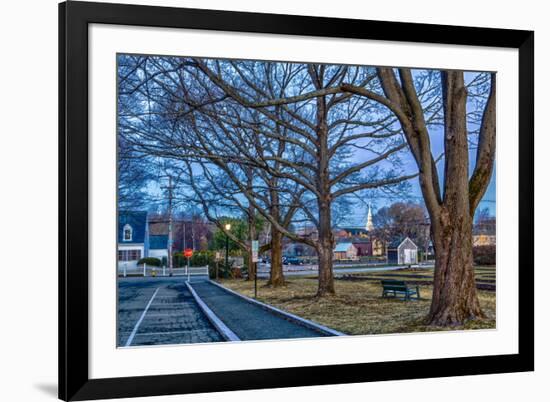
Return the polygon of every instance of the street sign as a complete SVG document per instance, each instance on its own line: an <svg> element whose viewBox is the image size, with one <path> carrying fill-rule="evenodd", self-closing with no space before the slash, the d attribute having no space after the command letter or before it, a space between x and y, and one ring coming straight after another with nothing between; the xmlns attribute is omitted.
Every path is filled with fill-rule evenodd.
<svg viewBox="0 0 550 402"><path fill-rule="evenodd" d="M258 262L259 243L257 240L253 240L251 243L252 255L252 262Z"/></svg>
<svg viewBox="0 0 550 402"><path fill-rule="evenodd" d="M193 250L188 248L184 250L184 256L188 258L192 257L193 251Z"/></svg>

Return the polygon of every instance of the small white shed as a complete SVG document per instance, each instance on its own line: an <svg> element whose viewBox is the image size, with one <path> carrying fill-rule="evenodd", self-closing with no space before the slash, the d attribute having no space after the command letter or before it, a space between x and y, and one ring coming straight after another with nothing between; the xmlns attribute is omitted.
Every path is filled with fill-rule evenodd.
<svg viewBox="0 0 550 402"><path fill-rule="evenodd" d="M406 265L417 264L418 262L418 247L408 236L403 239L398 239L390 243L387 248L387 260L388 264Z"/></svg>

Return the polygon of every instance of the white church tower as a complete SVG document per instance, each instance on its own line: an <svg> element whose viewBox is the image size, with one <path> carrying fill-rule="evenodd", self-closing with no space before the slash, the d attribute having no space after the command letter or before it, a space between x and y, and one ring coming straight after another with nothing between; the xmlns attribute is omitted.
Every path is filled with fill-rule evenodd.
<svg viewBox="0 0 550 402"><path fill-rule="evenodd" d="M366 229L369 233L370 232L374 230L374 226L372 218L372 215L371 206L369 205L368 213L367 218Z"/></svg>

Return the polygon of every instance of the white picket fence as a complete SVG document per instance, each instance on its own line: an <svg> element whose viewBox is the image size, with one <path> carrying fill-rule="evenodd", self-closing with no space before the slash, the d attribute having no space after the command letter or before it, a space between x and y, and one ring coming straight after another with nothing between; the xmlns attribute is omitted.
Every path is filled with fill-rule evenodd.
<svg viewBox="0 0 550 402"><path fill-rule="evenodd" d="M208 266L203 266L205 267L191 267L173 268L173 275L176 276L208 276L209 274L209 270Z"/></svg>
<svg viewBox="0 0 550 402"><path fill-rule="evenodd" d="M170 269L166 267L160 267L148 266L145 264L138 266L135 265L131 266L123 264L118 265L118 275L123 277L130 276L170 276ZM172 276L209 276L209 269L207 265L202 267L190 267L172 268Z"/></svg>

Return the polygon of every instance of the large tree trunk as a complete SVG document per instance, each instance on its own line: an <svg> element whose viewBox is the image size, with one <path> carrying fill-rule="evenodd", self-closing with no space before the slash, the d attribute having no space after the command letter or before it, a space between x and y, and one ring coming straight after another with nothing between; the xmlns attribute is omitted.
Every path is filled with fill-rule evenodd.
<svg viewBox="0 0 550 402"><path fill-rule="evenodd" d="M469 190L469 172L468 135L466 123L466 103L467 95L462 72L445 72L442 76L443 96L445 115L445 182L443 202L437 213L431 212L432 228L435 242L436 262L432 301L429 317L430 325L462 325L466 320L483 316L477 296L473 266L472 237L472 219Z"/></svg>
<svg viewBox="0 0 550 402"><path fill-rule="evenodd" d="M317 296L323 296L335 293L333 273L333 266L332 261L334 244L334 240L331 227L331 214L330 203L321 201L319 204L319 235L317 251L318 256L319 276Z"/></svg>
<svg viewBox="0 0 550 402"><path fill-rule="evenodd" d="M436 254L436 262L432 303L429 316L430 323L434 325L451 325L462 324L465 320L483 316L476 294L472 252L472 220L476 209L489 183L493 167L496 141L496 121L495 74L491 74L491 89L485 107L479 132L476 162L471 180L469 177L469 151L467 123L467 90L464 84L464 72L455 70L441 70L441 84L444 112L444 152L445 158L444 191L442 196L436 158L432 155L430 135L426 122L422 103L418 96L412 72L407 68L399 68L399 81L393 68L379 67L377 73L386 99L381 101L378 95L361 88L354 88L351 92L358 93L380 102L393 111L398 119L419 170L419 181L426 207L430 215L432 236Z"/></svg>
<svg viewBox="0 0 550 402"><path fill-rule="evenodd" d="M248 257L248 271L247 280L254 280L256 277L256 262L253 262L252 249L252 241L257 240L256 223L256 211L253 205L249 203L248 212L249 240L249 244ZM253 186L253 177L251 169L246 170L247 176L247 184L249 189Z"/></svg>
<svg viewBox="0 0 550 402"><path fill-rule="evenodd" d="M274 287L284 286L285 280L283 272L282 255L282 236L281 232L276 229L272 226L271 229L271 262L270 277L267 285Z"/></svg>
<svg viewBox="0 0 550 402"><path fill-rule="evenodd" d="M329 133L326 100L326 96L321 96L316 99L317 110L316 113L316 131L318 143L317 155L318 157L318 175L317 179L319 220L318 225L318 242L317 246L319 278L317 296L321 297L327 295L335 293L332 262L334 243L334 239L332 231L331 208L332 199L330 181L330 159L328 139ZM318 75L311 73L314 80L318 79L317 86L318 88L322 87L324 67L320 66Z"/></svg>
<svg viewBox="0 0 550 402"><path fill-rule="evenodd" d="M472 240L472 220L467 210L460 213L456 211L443 211L435 232L434 232L436 256L432 302L428 319L431 325L444 326L462 325L465 321L483 316L477 295L473 265Z"/></svg>
<svg viewBox="0 0 550 402"><path fill-rule="evenodd" d="M277 287L285 285L282 260L283 254L282 250L283 244L282 245L283 234L273 225L271 225L271 260L270 277L267 286ZM270 213L279 223L281 219L280 203L279 194L277 190L278 183L277 178L273 178L270 182L270 198L271 204L270 209Z"/></svg>

